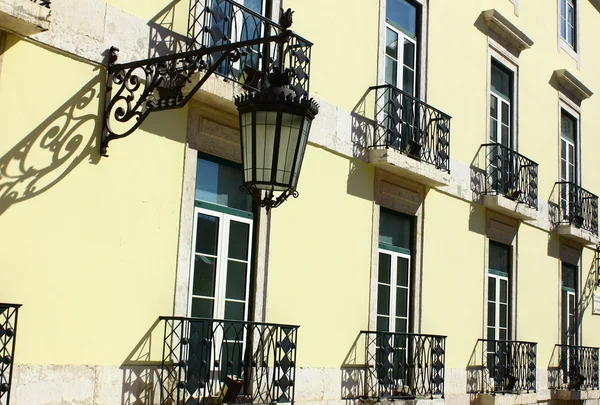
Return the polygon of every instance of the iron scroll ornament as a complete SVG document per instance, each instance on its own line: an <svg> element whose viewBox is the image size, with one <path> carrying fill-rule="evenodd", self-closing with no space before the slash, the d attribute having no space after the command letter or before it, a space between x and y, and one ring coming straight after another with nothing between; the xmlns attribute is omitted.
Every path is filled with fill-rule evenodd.
<svg viewBox="0 0 600 405"><path fill-rule="evenodd" d="M292 22L292 10L283 12L279 25L231 0L219 0L210 7L203 8L199 16L193 19L194 23L202 26L201 33L191 37L194 45L188 46L188 51L124 64L117 64L118 48L110 48L107 85L107 97L104 118L104 129L101 141L101 156L107 156L107 148L110 141L128 136L138 129L151 112L183 107L209 78L213 73L240 84L247 91L257 91L269 87L268 75L276 69L283 69L291 75L290 88L299 96L308 96L311 43L289 29Z"/></svg>

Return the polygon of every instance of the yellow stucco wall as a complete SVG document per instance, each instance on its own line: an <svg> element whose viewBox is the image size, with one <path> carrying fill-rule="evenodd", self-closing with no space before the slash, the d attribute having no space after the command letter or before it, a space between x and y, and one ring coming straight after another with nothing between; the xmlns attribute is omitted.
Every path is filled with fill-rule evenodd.
<svg viewBox="0 0 600 405"><path fill-rule="evenodd" d="M300 325L298 347L298 367L340 367L360 331L368 328L368 309L371 261L371 246L373 178L373 168L362 162L351 160L313 146L309 145L305 158L298 187L300 198L290 200L280 207L272 211L270 262L268 279L267 316L268 321Z"/></svg>
<svg viewBox="0 0 600 405"><path fill-rule="evenodd" d="M483 295L485 263L484 258L485 239L483 233L485 226L485 212L480 205L472 205L430 189L425 200L424 220L425 224L423 247L423 283L422 322L421 333L447 335L446 364L448 368L464 368L483 330Z"/></svg>
<svg viewBox="0 0 600 405"><path fill-rule="evenodd" d="M182 167L186 122L186 109L157 114L130 138L114 141L109 148L110 159L99 159L98 139L101 129L100 106L104 96L104 72L98 68L44 49L8 35L0 79L0 120L3 126L0 141L0 227L3 237L0 259L2 301L22 303L16 361L20 363L51 364L122 364L159 316L172 313L182 176Z"/></svg>

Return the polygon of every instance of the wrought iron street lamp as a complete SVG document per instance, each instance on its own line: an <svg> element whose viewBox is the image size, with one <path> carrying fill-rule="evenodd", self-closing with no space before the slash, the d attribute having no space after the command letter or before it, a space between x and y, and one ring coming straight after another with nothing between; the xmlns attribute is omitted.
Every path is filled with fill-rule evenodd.
<svg viewBox="0 0 600 405"><path fill-rule="evenodd" d="M186 52L122 64L116 64L118 48L111 48L107 85L107 103L105 108L104 129L101 141L101 156L107 156L108 142L128 136L136 130L150 113L183 107L212 75L216 74L240 83L249 93L235 99L239 111L244 182L241 189L251 195L261 207L268 209L278 206L290 196L298 197L296 188L312 120L318 114L318 106L308 94L311 43L290 30L293 12L289 9L281 17L279 25L231 0L214 1L210 7L198 0L190 0L189 44Z"/></svg>
<svg viewBox="0 0 600 405"><path fill-rule="evenodd" d="M239 112L244 182L240 189L253 197L260 206L269 209L279 206L290 196L298 197L296 189L312 121L318 113L318 106L315 101L304 96L298 97L289 87L289 79L286 73L274 73L269 78L270 86L261 92L247 94L236 99L236 103Z"/></svg>

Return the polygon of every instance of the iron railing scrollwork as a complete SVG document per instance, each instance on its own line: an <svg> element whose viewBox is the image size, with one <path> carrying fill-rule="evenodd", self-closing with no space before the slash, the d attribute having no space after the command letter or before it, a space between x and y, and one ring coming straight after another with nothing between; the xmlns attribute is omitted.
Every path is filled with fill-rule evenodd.
<svg viewBox="0 0 600 405"><path fill-rule="evenodd" d="M12 379L17 329L18 311L21 306L20 304L12 304L0 303L0 405L8 405L10 401Z"/></svg>
<svg viewBox="0 0 600 405"><path fill-rule="evenodd" d="M599 390L599 348L595 347L591 347L567 345L556 345L556 352L558 356L559 373L554 382L554 389L564 389L576 391L587 390Z"/></svg>
<svg viewBox="0 0 600 405"><path fill-rule="evenodd" d="M538 206L538 164L517 152L499 143L482 144L486 154L485 187L485 195L500 195L526 205L537 210Z"/></svg>
<svg viewBox="0 0 600 405"><path fill-rule="evenodd" d="M482 383L482 392L495 394L498 393L515 393L536 391L536 373L537 343L519 341L497 340L480 339L482 350L482 368L483 374Z"/></svg>
<svg viewBox="0 0 600 405"><path fill-rule="evenodd" d="M376 125L372 140L367 144L371 148L391 148L413 158L432 165L441 171L450 172L450 116L413 96L391 85L370 86L369 91L375 91L375 109L374 113Z"/></svg>
<svg viewBox="0 0 600 405"><path fill-rule="evenodd" d="M363 397L367 399L396 398L406 398L444 396L445 376L445 348L446 336L387 332L362 331L361 334L365 336L366 377Z"/></svg>
<svg viewBox="0 0 600 405"><path fill-rule="evenodd" d="M265 323L177 317L160 317L165 324L165 333L162 366L160 381L160 405L240 403L268 404L294 402L295 386L295 372L297 333L298 326Z"/></svg>
<svg viewBox="0 0 600 405"><path fill-rule="evenodd" d="M137 129L151 112L183 107L193 96L213 73L240 84L245 90L258 91L269 87L269 74L282 73L289 79L289 87L299 99L309 99L310 64L312 43L290 30L291 20L291 10L284 14L280 25L253 11L231 0L190 0L188 23L188 43L186 52L122 64L115 64L119 49L111 48L110 64L108 68L107 97L104 120L105 128L101 144L101 154L106 157L107 144L112 140L126 137Z"/></svg>
<svg viewBox="0 0 600 405"><path fill-rule="evenodd" d="M558 207L557 225L566 224L588 231L595 235L598 235L598 196L595 195L572 182L557 182L555 187L557 193L555 203Z"/></svg>

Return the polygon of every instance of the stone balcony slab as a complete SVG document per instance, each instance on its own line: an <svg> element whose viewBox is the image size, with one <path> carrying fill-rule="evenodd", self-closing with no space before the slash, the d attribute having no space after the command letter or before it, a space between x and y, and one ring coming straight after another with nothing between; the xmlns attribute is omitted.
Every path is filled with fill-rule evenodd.
<svg viewBox="0 0 600 405"><path fill-rule="evenodd" d="M482 204L491 210L498 212L515 219L522 220L534 220L539 215L537 210L528 206L527 205L508 198L502 195L484 195L482 199Z"/></svg>
<svg viewBox="0 0 600 405"><path fill-rule="evenodd" d="M434 187L446 186L450 184L450 174L444 171L439 170L433 165L417 160L391 148L383 149L370 149L368 152L368 162L382 169L388 171L414 181L418 183Z"/></svg>
<svg viewBox="0 0 600 405"><path fill-rule="evenodd" d="M555 232L559 235L567 239L572 240L577 243L585 245L597 245L600 240L597 235L595 235L591 232L577 227L573 225L565 224L560 224L555 226Z"/></svg>
<svg viewBox="0 0 600 405"><path fill-rule="evenodd" d="M50 16L51 12L50 8L40 4L41 2L34 2L30 0L0 0L0 29L5 31L24 36L28 36L49 30L50 24Z"/></svg>

